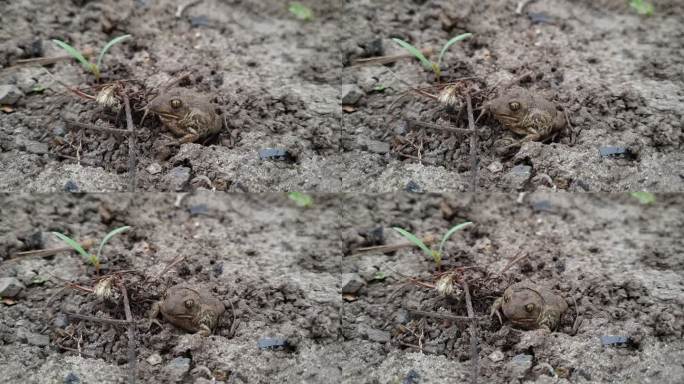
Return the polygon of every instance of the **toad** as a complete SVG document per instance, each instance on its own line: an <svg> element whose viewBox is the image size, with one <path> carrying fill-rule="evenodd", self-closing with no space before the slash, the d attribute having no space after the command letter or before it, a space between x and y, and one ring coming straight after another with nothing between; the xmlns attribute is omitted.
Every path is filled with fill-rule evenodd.
<svg viewBox="0 0 684 384"><path fill-rule="evenodd" d="M163 299L153 305L150 314L150 318L155 319L160 312L164 319L178 327L191 332L197 332L203 336L209 336L217 325L220 317L225 310L223 303L205 291L200 291L181 285L177 285L168 289L165 294Z"/></svg>
<svg viewBox="0 0 684 384"><path fill-rule="evenodd" d="M510 137L506 137L497 141L495 145L497 152L503 153L528 141L543 141L552 138L566 126L565 115L557 110L555 105L541 96L519 87L489 102L488 109L499 122L516 135L525 135L520 141Z"/></svg>
<svg viewBox="0 0 684 384"><path fill-rule="evenodd" d="M148 103L148 110L158 115L164 126L176 136L181 138L177 141L180 144L193 142L221 131L222 127L222 121L215 108L208 98L188 89L176 87L164 91Z"/></svg>
<svg viewBox="0 0 684 384"><path fill-rule="evenodd" d="M555 330L560 322L561 315L569 308L566 301L560 296L545 288L530 282L521 282L512 285L505 290L503 296L495 301L491 310L491 316L499 315L499 309L507 319L516 327L527 330L531 330L541 328L545 328L551 331Z"/></svg>

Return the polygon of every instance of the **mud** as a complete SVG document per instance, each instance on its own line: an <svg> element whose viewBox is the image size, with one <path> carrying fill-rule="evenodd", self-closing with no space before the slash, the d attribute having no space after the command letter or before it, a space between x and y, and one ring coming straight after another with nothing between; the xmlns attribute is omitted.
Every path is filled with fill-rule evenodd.
<svg viewBox="0 0 684 384"><path fill-rule="evenodd" d="M406 248L392 253L355 254L352 249L368 245L368 231L384 229L385 244L406 242L390 228L398 225L420 236L431 234L439 236L455 224L471 220L475 225L454 235L448 242L441 272L456 271L455 281L464 280L469 284L475 316L483 316L477 323L478 357L481 383L534 382L593 383L604 382L675 383L681 381L682 336L684 316L681 254L684 244L674 236L684 225L680 211L684 200L679 196L658 195L656 205L643 206L625 195L569 195L536 192L521 199L514 195L394 195L394 199L367 196L346 200L344 238L346 249L342 267L343 287L356 280L363 286L343 302L342 330L346 349L355 351L351 367L343 372L344 382L385 383L407 382L432 383L471 380L472 366L469 332L467 322L412 315L411 309L468 317L462 283L448 298L419 283L435 284L435 263L417 249ZM556 332L522 331L489 318L490 306L509 284L524 280L536 281L563 296L570 306ZM629 336L635 344L628 347L603 347L600 338L606 335ZM530 355L530 366L516 370L515 355ZM528 256L501 275L497 273L522 253ZM573 330L578 313L584 319L574 335Z"/></svg>

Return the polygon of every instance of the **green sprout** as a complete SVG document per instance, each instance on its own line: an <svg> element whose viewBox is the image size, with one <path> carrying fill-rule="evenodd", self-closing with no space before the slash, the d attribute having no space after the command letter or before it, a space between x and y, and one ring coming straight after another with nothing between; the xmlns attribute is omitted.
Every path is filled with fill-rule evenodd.
<svg viewBox="0 0 684 384"><path fill-rule="evenodd" d="M100 243L98 250L96 254L90 254L82 247L80 243L69 237L59 232L53 232L51 233L61 240L80 254L95 267L95 268L99 273L101 256L104 245L114 236L130 229L130 226L122 226L113 230L106 234Z"/></svg>
<svg viewBox="0 0 684 384"><path fill-rule="evenodd" d="M295 202L296 205L303 208L308 208L312 206L313 204L313 199L311 196L301 192L289 192L288 195L289 199Z"/></svg>
<svg viewBox="0 0 684 384"><path fill-rule="evenodd" d="M446 241L454 234L460 230L474 223L471 222L465 222L455 226L450 229L443 235L441 240L437 249L430 248L418 237L402 228L396 227L392 228L405 238L418 247L429 257L430 257L434 260L437 270L440 267Z"/></svg>
<svg viewBox="0 0 684 384"><path fill-rule="evenodd" d="M439 81L441 74L441 63L444 56L449 47L458 42L472 36L472 33L465 33L454 37L444 44L439 54L437 62L434 62L426 58L424 54L419 49L407 42L397 38L393 38L392 40L418 59L422 63L425 68L430 69L435 73L436 80Z"/></svg>
<svg viewBox="0 0 684 384"><path fill-rule="evenodd" d="M314 18L313 12L310 8L298 2L291 2L288 7L289 12L299 19L305 21L310 21Z"/></svg>
<svg viewBox="0 0 684 384"><path fill-rule="evenodd" d="M652 16L654 12L654 6L650 3L646 2L643 0L629 0L629 4L639 15Z"/></svg>
<svg viewBox="0 0 684 384"><path fill-rule="evenodd" d="M656 199L655 195L651 194L653 193L647 192L638 191L636 192L632 192L631 191L630 196L638 200L641 204L645 205L649 205L655 203Z"/></svg>
<svg viewBox="0 0 684 384"><path fill-rule="evenodd" d="M131 37L131 35L124 35L115 38L108 42L101 50L98 56L96 63L93 63L87 60L82 53L72 46L63 41L56 39L51 40L54 43L65 51L71 56L81 63L84 68L94 74L94 75L99 81L101 72L102 62L105 53L115 45Z"/></svg>

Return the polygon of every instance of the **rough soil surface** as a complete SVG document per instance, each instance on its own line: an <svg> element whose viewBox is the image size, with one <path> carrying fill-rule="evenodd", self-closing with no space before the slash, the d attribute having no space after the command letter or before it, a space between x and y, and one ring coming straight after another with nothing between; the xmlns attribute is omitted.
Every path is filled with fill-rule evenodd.
<svg viewBox="0 0 684 384"><path fill-rule="evenodd" d="M128 373L126 327L67 318L65 312L125 320L120 293L115 289L115 298L109 302L77 289L65 288L65 281L92 289L96 275L76 253L60 253L52 257L8 260L8 256L22 250L62 246L48 231L62 231L78 239L99 238L112 228L130 224L133 230L113 239L105 248L105 273L128 270L123 276L130 298L133 318L141 322L135 328L138 382L209 383L212 378L225 383L310 383L339 382L342 349L338 344L340 299L339 292L339 248L336 200L317 196L314 208L299 208L284 195L259 196L201 194L197 195L147 194L142 197L127 194L85 195L58 194L37 196L21 195L3 196L0 224L0 277L14 277L27 287L17 296L0 304L0 369L5 383L122 383ZM160 299L165 289L179 283L204 286L228 308L214 335L206 338L183 331L160 319L163 328L153 325L148 329L147 313L154 302ZM290 347L283 350L259 350L257 342L266 337L286 339ZM145 284L142 280L156 276L179 255L186 258L158 279ZM238 323L232 336L233 317Z"/></svg>
<svg viewBox="0 0 684 384"><path fill-rule="evenodd" d="M475 225L456 234L447 243L442 272L456 270L455 279L465 279L470 287L475 316L484 316L477 323L478 355L481 383L533 382L540 383L679 383L684 374L681 362L684 357L684 274L682 258L684 243L674 235L684 228L682 196L658 195L655 205L641 205L627 195L572 195L537 192L519 199L512 195L450 196L428 195L361 196L344 201L345 251L342 267L343 292L354 291L343 300L342 331L346 350L354 351L346 362L343 383L425 383L470 382L472 367L469 331L466 322L413 315L411 309L467 317L462 285L447 297L418 283L434 284L434 262L417 249L406 248L390 254L370 253L360 255L351 251L360 246L406 242L389 228L399 226L419 235L440 235L459 222L470 221ZM557 332L519 331L488 317L490 306L510 283L529 279L562 295L570 306ZM627 336L632 341L628 347L603 347L601 336ZM521 252L528 256L503 274L496 274ZM572 331L578 312L583 319L575 335Z"/></svg>
<svg viewBox="0 0 684 384"><path fill-rule="evenodd" d="M684 80L681 69L684 62L684 7L680 1L654 1L656 11L652 17L640 17L622 0L586 1L541 1L529 3L521 15L515 13L517 1L346 1L342 14L343 100L349 102L343 116L342 157L347 166L343 181L344 190L389 191L404 189L411 180L427 191L468 190L472 186L470 135L449 133L429 128L413 128L406 123L409 119L467 129L464 97L457 116L448 113L437 101L414 93L399 98L412 88L422 88L436 95L434 76L414 59L405 59L386 66L352 66L354 60L365 57L406 53L390 38L400 38L420 48L434 48L433 61L444 43L454 36L470 31L474 36L450 47L443 62L445 83L468 77L473 92L491 90L494 98L506 84L528 72L532 74L519 85L544 95L567 113L578 139L573 144L568 133L549 143L529 142L508 158L495 155L491 144L503 135L503 127L491 118L482 118L478 124L478 188L489 190L529 190L554 188L572 191L614 191L635 190L680 191L684 189L684 158L682 154L684 115ZM599 149L608 146L619 146L634 152L629 159L601 157ZM472 101L477 109L482 103L482 93ZM515 165L532 167L523 173Z"/></svg>
<svg viewBox="0 0 684 384"><path fill-rule="evenodd" d="M126 129L123 115L108 118L94 102L81 99L54 80L93 93L94 78L73 60L48 66L51 76L39 67L10 67L19 59L40 56L51 57L65 55L49 40L55 38L67 41L79 48L91 47L96 50L117 35L131 34L133 38L115 47L105 56L102 82L129 79L128 86L138 93L149 95L185 72L191 72L191 79L181 85L209 95L227 120L225 131L204 146L200 143L187 144L167 150L158 148L172 136L153 118L149 118L140 126L142 111L133 113L137 131L137 183L139 189L159 191L187 190L200 187L234 191L312 190L340 191L339 182L328 169L335 165L341 112L338 100L339 50L334 43L340 21L337 1L317 2L311 6L316 17L310 22L300 21L288 12L286 1L203 1L186 9L181 18L175 17L179 1L25 1L4 3L1 16L0 84L16 85L26 95L10 108L0 113L0 189L7 191L119 191L128 189L128 140L102 132L73 130L65 125L65 119ZM286 161L260 159L258 152L265 148L287 149L291 158ZM134 107L141 110L145 98L141 97Z"/></svg>

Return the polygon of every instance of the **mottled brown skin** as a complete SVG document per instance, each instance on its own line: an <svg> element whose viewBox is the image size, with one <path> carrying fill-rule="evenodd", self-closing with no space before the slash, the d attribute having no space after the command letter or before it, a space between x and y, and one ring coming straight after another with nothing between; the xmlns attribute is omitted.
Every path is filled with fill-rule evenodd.
<svg viewBox="0 0 684 384"><path fill-rule="evenodd" d="M525 136L519 141L507 139L495 146L502 149L520 146L523 142L532 141L542 141L551 138L565 127L566 123L564 115L556 109L555 105L544 98L527 90L521 88L512 90L505 94L489 102L488 106L489 110L498 121L513 133Z"/></svg>
<svg viewBox="0 0 684 384"><path fill-rule="evenodd" d="M222 121L220 117L216 112L215 107L208 98L193 91L182 88L171 88L162 93L148 103L148 109L152 112L158 115L164 126L176 136L180 137L179 144L193 142L219 132L222 128Z"/></svg>
<svg viewBox="0 0 684 384"><path fill-rule="evenodd" d="M568 305L563 298L549 290L530 282L521 282L512 285L505 290L503 296L495 301L492 307L491 315L498 314L500 309L503 314L511 323L515 327L527 330L542 328L552 331L557 328L563 313L568 309Z"/></svg>
<svg viewBox="0 0 684 384"><path fill-rule="evenodd" d="M165 294L163 300L154 304L150 313L152 319L156 318L160 312L164 319L178 327L191 332L198 332L204 336L209 336L213 331L218 323L218 320L225 310L223 303L206 292L187 287L187 286L178 285L168 289Z"/></svg>

